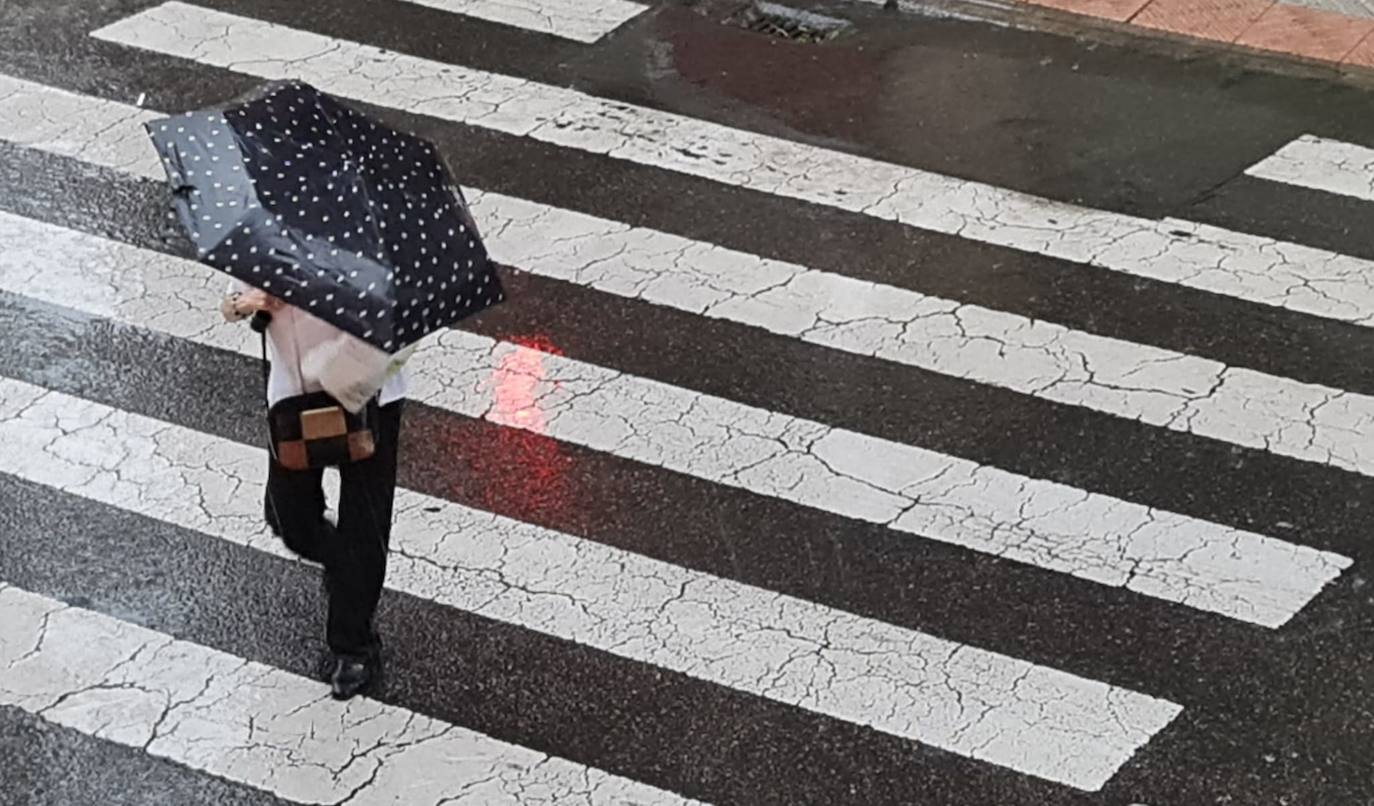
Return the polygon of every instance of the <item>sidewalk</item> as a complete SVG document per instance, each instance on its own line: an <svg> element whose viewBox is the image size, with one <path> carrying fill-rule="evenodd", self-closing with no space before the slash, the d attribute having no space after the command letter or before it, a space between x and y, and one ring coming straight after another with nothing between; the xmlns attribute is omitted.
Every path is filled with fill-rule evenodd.
<svg viewBox="0 0 1374 806"><path fill-rule="evenodd" d="M1274 52L1330 64L1360 68L1374 68L1374 3L1369 0L1302 0L1302 4L1269 0L1021 0L1021 2L1204 40L1228 43L1256 50Z"/></svg>

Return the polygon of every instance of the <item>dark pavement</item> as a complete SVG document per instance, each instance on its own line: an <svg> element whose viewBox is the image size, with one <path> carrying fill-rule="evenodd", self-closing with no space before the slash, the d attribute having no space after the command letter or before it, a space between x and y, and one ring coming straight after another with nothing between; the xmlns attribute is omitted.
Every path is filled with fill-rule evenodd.
<svg viewBox="0 0 1374 806"><path fill-rule="evenodd" d="M1246 176L1246 170L1304 134L1374 148L1374 94L1359 79L1164 43L1016 29L1013 12L988 6L978 20L884 11L878 3L790 3L845 20L853 27L817 44L791 42L724 23L740 3L658 3L592 44L401 0L203 0L196 7L572 91L631 109L626 118L659 110L745 132L761 145L754 171L789 176L793 189L865 181L840 154L947 176L985 217L962 228L798 197L710 167L674 169L672 149L709 154L706 135L644 125L627 138L660 147L661 159L522 134L408 104L418 80L386 65L360 107L438 142L468 188L616 224L549 224L552 237L523 233L519 216L491 201L476 206L512 302L463 324L435 364L459 378L415 385L399 483L432 508L501 518L445 565L443 543L462 539L412 520L379 627L387 643L387 676L377 700L629 784L545 792L524 782L446 802L399 785L385 772L351 782L350 751L382 769L406 755L408 739L348 750L330 771L343 783L307 795L262 770L323 762L299 749L242 758L173 734L161 745L106 725L100 708L61 709L61 688L28 698L24 615L0 597L0 804L355 802L1359 806L1374 803L1374 602L1365 570L1369 549L1374 456L1359 452L1374 391L1374 330L1340 308L1374 271L1374 200ZM49 131L32 106L16 106L4 79L161 113L203 107L255 86L260 80L246 55L241 70L90 35L153 7L152 0L2 0L0 3L0 584L307 679L316 676L323 648L319 570L264 550L253 534L253 472L221 470L263 443L256 358L210 332L218 286L208 269L197 275L166 219L163 187L91 145L116 133L95 118L25 141L23 131ZM1066 258L1044 225L1001 216L1020 192L1056 226L1099 212L1113 220L1207 226L1256 250L1322 293L1307 308L1250 290L1155 272L1170 250L1143 248L1133 258ZM51 392L56 411L86 402L141 419L90 428L32 424L15 402L27 389ZM950 301L966 316L938 356L884 343L884 326L920 333L921 306ZM926 637L993 653L968 682L921 654ZM1083 370L1085 393L1015 376L1044 352ZM1157 397L1194 387L1187 367L1215 368L1217 384L1196 389L1194 415L1156 416ZM836 157L837 171L789 172L793 152L767 151L765 135ZM801 266L821 290L771 298L762 313L744 304ZM927 461L978 469L963 488L922 487ZM517 563L524 525L580 548L539 550ZM431 774L458 786L481 775L418 761L408 781ZM205 467L156 464L194 435ZM791 304L815 318L810 327L770 325ZM160 484L175 498L199 490L200 512L159 502ZM849 293L890 301L890 310L847 310ZM1148 546L1129 542L1154 522L1177 524ZM55 630L51 663L80 663ZM1310 566L1331 563L1330 581L1303 587ZM1035 689L1039 670L1083 683ZM901 517L941 508L950 514L909 528ZM173 435L133 439L150 420ZM955 691L957 718L931 703ZM1149 728L1140 713L1179 713ZM522 107L505 97L492 103L514 117ZM1281 625L1245 613L1282 612Z"/></svg>

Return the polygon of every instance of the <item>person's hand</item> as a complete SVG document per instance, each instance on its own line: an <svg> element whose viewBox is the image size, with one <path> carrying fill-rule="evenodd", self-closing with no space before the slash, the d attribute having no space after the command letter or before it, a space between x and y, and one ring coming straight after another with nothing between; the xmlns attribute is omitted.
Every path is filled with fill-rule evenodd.
<svg viewBox="0 0 1374 806"><path fill-rule="evenodd" d="M236 309L240 311L241 315L247 316L260 311L271 313L278 311L284 304L279 299L259 289L252 289L238 296L235 305Z"/></svg>
<svg viewBox="0 0 1374 806"><path fill-rule="evenodd" d="M248 317L259 311L264 311L272 313L280 309L284 304L278 299L259 289L252 289L246 292L230 295L224 299L221 306L221 310L225 319L229 321L239 321Z"/></svg>

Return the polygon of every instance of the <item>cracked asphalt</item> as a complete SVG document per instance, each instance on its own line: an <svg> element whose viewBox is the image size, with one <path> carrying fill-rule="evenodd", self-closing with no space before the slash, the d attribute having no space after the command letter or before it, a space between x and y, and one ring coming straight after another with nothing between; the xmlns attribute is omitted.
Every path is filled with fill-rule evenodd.
<svg viewBox="0 0 1374 806"><path fill-rule="evenodd" d="M740 4L718 0L487 3L476 0L100 0L0 1L0 370L0 804L614 804L1126 806L1374 805L1374 600L1365 569L1374 496L1374 192L1374 83L1355 77L1080 29L1023 27L1015 5L934 3L900 13L842 0L791 1L854 26L822 45L795 44L724 23ZM162 172L141 128L162 113L205 107L272 78L301 78L437 143L457 171L513 301L431 340L414 356L391 564L380 616L388 670L374 697L337 705L317 681L322 654L320 569L292 559L259 521L264 469L254 336L211 315L220 280L193 262L165 219Z"/></svg>

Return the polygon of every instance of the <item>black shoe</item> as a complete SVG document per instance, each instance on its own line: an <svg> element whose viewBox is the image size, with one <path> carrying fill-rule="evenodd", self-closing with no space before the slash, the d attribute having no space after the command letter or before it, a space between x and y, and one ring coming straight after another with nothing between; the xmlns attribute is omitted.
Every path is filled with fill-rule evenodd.
<svg viewBox="0 0 1374 806"><path fill-rule="evenodd" d="M335 657L334 667L330 676L331 696L337 700L348 700L360 693L370 685L378 672L379 661L374 657L340 654Z"/></svg>

